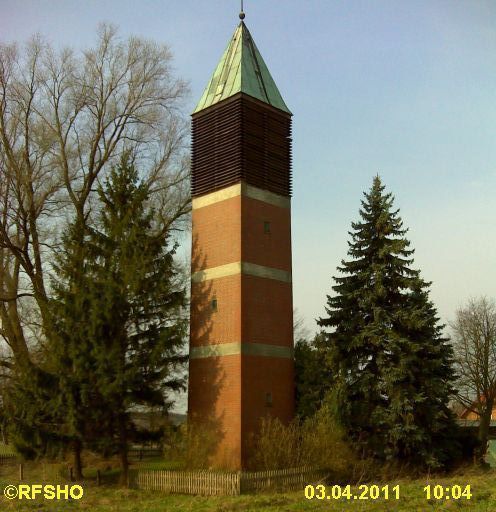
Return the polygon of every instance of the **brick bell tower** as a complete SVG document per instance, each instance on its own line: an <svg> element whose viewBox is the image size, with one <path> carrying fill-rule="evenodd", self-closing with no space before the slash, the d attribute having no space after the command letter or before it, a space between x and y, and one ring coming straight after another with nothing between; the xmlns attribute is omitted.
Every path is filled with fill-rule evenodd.
<svg viewBox="0 0 496 512"><path fill-rule="evenodd" d="M294 375L293 352L290 201L291 197L291 116L244 22L244 12L232 37L192 116L192 238L191 319L188 412L189 422L196 422L213 434L211 465L234 469L244 468L249 460L252 437L259 427L261 418L270 415L287 423L294 415Z"/></svg>

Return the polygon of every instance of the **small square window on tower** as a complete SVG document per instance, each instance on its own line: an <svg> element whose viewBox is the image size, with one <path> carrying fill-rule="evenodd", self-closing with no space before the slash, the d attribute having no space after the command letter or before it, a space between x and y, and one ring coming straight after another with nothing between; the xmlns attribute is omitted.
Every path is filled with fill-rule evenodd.
<svg viewBox="0 0 496 512"><path fill-rule="evenodd" d="M264 221L264 232L265 234L269 234L271 232L271 228L270 223L269 221Z"/></svg>
<svg viewBox="0 0 496 512"><path fill-rule="evenodd" d="M212 311L217 311L218 307L217 299L215 298L213 299L212 299L211 303L211 307Z"/></svg>
<svg viewBox="0 0 496 512"><path fill-rule="evenodd" d="M273 402L272 393L267 391L265 399L265 403L266 407L272 407Z"/></svg>

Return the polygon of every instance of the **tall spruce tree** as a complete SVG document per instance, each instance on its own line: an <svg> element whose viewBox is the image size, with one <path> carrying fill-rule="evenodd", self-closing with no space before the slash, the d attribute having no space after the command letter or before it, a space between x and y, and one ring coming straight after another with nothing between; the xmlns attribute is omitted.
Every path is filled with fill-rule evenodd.
<svg viewBox="0 0 496 512"><path fill-rule="evenodd" d="M352 224L351 240L348 252L350 259L342 262L338 270L343 275L334 278L334 295L327 297L327 317L318 319L319 326L329 329L325 334L329 349L329 363L335 376L334 383L337 389L341 419L351 435L362 447L365 453L384 460L392 460L434 467L444 466L453 454L450 448L456 427L448 405L453 394L454 373L452 367L453 354L451 346L442 335L443 326L439 325L435 309L428 296L429 283L423 281L418 270L411 269L413 252L397 210L393 210L393 196L386 192L377 175L370 191L361 202L360 221Z"/></svg>
<svg viewBox="0 0 496 512"><path fill-rule="evenodd" d="M46 342L41 345L36 363L12 373L2 391L2 399L9 427L9 435L17 451L26 459L58 455L69 446L74 455L73 466L77 480L83 477L81 454L84 440L90 439L88 429L91 425L101 427L101 423L94 419L99 410L93 400L96 390L90 378L91 358L90 342L94 337L95 323L87 321L89 293L93 293L91 279L86 274L86 250L84 233L78 223L73 223L63 236L63 244L53 264L57 278L52 281L54 294L47 302L44 309Z"/></svg>
<svg viewBox="0 0 496 512"><path fill-rule="evenodd" d="M184 379L177 371L187 358L181 352L185 339L187 321L184 315L185 293L180 274L173 258L176 246L170 243L170 233L156 226L153 211L149 205L150 192L145 184L139 182L138 174L128 155L124 155L119 165L113 168L105 185L98 190L101 204L97 220L98 227L82 233L75 225L66 239L66 247L59 265L59 282L57 286L56 329L55 367L66 374L61 375L61 390L72 437L107 453L114 447L121 457L121 481L126 484L128 471L128 445L138 435L130 413L135 406L170 407L169 391L184 387Z"/></svg>
<svg viewBox="0 0 496 512"><path fill-rule="evenodd" d="M100 349L99 343L106 325L106 319L102 314L104 291L95 279L95 261L88 229L83 227L78 221L69 226L63 237L63 245L54 264L56 276L53 281L54 294L49 303L50 320L48 333L49 345L46 360L59 392L54 393L50 401L59 418L55 424L66 443L70 444L74 457L73 461L76 479L83 478L81 454L84 445L95 448L107 439L104 433L109 431L108 425L109 421L106 405L101 394L95 371L97 364L96 356Z"/></svg>

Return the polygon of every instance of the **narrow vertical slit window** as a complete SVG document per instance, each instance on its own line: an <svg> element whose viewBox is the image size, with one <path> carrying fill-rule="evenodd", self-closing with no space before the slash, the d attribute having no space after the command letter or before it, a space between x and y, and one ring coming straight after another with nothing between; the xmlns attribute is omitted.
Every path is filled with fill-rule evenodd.
<svg viewBox="0 0 496 512"><path fill-rule="evenodd" d="M265 403L266 407L272 407L273 403L273 399L272 394L271 392L267 392L265 398Z"/></svg>

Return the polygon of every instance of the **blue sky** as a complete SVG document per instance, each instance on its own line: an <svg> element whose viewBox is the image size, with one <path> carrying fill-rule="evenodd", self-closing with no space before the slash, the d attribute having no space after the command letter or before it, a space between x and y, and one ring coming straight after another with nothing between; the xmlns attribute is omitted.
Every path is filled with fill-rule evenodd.
<svg viewBox="0 0 496 512"><path fill-rule="evenodd" d="M331 279L345 254L351 221L357 220L362 192L370 188L373 176L379 173L387 187L394 195L415 251L415 268L420 268L425 279L433 282L431 295L444 322L453 319L456 308L472 296L485 295L496 297L496 2L492 0L379 0L375 1L275 0L245 0L246 22L294 118L294 196L292 205L294 301L311 331L316 329L314 319L324 314L325 295L331 291ZM35 32L43 33L56 46L84 47L93 44L97 23L105 20L119 25L121 35L138 34L169 45L175 56L175 72L190 83L191 94L186 103L186 110L191 113L237 24L239 7L237 0L86 0L0 0L0 41L24 41Z"/></svg>

